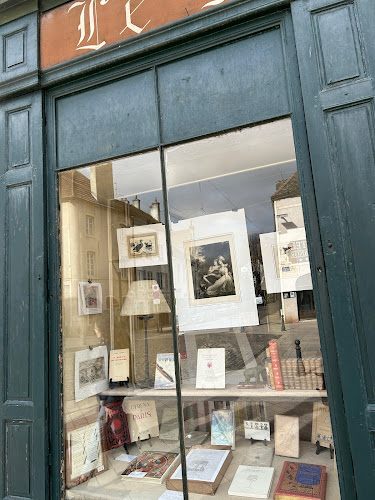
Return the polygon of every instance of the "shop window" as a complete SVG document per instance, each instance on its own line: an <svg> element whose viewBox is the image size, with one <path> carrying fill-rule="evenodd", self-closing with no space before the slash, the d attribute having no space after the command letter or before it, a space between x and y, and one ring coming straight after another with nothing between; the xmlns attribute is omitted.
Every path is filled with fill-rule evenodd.
<svg viewBox="0 0 375 500"><path fill-rule="evenodd" d="M282 479L286 477L301 498L308 489L313 498L340 499L330 417L319 338L291 120L284 119L162 149L168 192L163 193L159 150L60 173L63 339L65 462L67 498L147 498L151 499L168 498L165 490L181 491L180 440L185 444L188 492L193 500L211 494L221 499L233 496L259 498L287 497ZM96 221L86 221L86 236L91 231L90 247L97 251L87 250L87 240L80 238L80 213L95 209ZM64 181L80 185L74 201L64 197ZM179 435L178 414L182 419L183 434ZM176 391L177 376L181 387L181 396ZM78 257L87 254L86 266ZM157 200L168 200L167 207Z"/></svg>

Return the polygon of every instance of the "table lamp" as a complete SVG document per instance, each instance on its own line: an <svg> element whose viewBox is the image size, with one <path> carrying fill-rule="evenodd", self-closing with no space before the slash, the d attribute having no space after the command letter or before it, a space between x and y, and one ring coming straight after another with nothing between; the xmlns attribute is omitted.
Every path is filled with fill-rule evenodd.
<svg viewBox="0 0 375 500"><path fill-rule="evenodd" d="M149 320L153 318L155 314L166 313L170 313L170 308L159 286L155 280L144 280L140 281L133 281L130 286L122 307L120 314L122 316L137 316L144 321L145 359L145 379L140 386L151 387L152 383L150 379L149 372L148 343L147 324Z"/></svg>

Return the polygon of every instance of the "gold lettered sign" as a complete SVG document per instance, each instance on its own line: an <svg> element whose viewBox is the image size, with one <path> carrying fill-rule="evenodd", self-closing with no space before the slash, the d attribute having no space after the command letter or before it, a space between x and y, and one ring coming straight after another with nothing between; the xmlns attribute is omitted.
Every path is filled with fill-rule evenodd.
<svg viewBox="0 0 375 500"><path fill-rule="evenodd" d="M104 0L76 0L43 14L41 21L41 65L44 69L113 44L120 41L165 25L172 22L206 10L215 6L225 3L231 0Z"/></svg>

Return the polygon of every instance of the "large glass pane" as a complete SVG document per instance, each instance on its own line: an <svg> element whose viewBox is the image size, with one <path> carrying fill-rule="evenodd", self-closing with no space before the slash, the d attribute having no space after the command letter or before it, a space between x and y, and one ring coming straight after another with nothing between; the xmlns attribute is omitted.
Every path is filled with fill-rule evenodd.
<svg viewBox="0 0 375 500"><path fill-rule="evenodd" d="M291 119L277 121L168 148L165 153L172 249L172 261L179 335L185 434L194 434L205 447L189 450L187 455L189 496L203 499L202 493L216 493L216 497L288 498L291 491L299 498L308 491L315 498L324 498L322 491L327 488L327 500L340 499L333 449L333 441L313 294ZM177 474L172 477L172 487L180 488Z"/></svg>
<svg viewBox="0 0 375 500"><path fill-rule="evenodd" d="M158 498L166 490L163 482L170 467L178 457L179 445L174 361L170 307L170 298L159 151L59 173L60 205L63 360L63 397L65 449L66 498Z"/></svg>

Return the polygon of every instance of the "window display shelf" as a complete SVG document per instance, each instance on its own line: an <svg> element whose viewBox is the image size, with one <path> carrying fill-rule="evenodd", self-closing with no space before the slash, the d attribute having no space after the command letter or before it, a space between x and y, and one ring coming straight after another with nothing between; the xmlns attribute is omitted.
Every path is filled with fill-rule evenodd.
<svg viewBox="0 0 375 500"><path fill-rule="evenodd" d="M145 481L121 480L120 475L128 464L114 459L124 451L119 448L110 452L109 460L111 465L110 470L66 492L66 498L74 500L98 500L103 498L103 488L105 488L105 495L107 500L130 500L136 498L142 498L146 500L156 500L167 489L165 484L148 483ZM315 453L315 446L308 442L300 441L300 459L294 459L274 455L271 466L276 468L269 499L273 498L274 491L284 463L286 460L325 465L327 469L327 486L326 499L336 499L340 498L338 481L335 469L335 459L329 459L329 452L321 453L318 457ZM236 439L236 448L233 452L233 459L214 497L217 500L228 499L228 490L238 466L243 465L249 465L253 463L254 457L257 453L248 440L242 439ZM178 444L160 440L156 437L152 442L152 447L147 441L142 443L142 451L168 451ZM189 493L189 500L207 500L211 496ZM139 453L135 444L129 446L129 452L135 454ZM273 446L272 441L267 446ZM244 497L232 497L239 499Z"/></svg>
<svg viewBox="0 0 375 500"><path fill-rule="evenodd" d="M228 401L241 399L245 400L249 399L264 400L270 399L275 400L281 400L285 399L294 400L314 400L318 401L323 398L327 398L327 392L324 390L287 390L279 391L268 389L238 389L236 385L227 385L225 389L197 389L192 385L182 385L182 398L188 400L215 400L219 401L223 400ZM100 393L106 396L124 396L132 398L143 399L168 398L176 398L176 394L175 390L146 389L117 387Z"/></svg>

